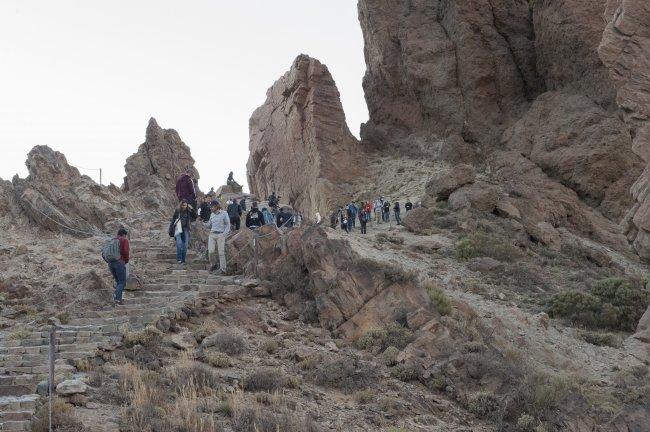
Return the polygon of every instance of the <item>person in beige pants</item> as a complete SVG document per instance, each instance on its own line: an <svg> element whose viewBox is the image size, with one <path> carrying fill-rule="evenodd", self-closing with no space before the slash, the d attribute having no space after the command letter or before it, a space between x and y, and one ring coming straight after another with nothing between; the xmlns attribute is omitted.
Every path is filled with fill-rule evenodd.
<svg viewBox="0 0 650 432"><path fill-rule="evenodd" d="M225 244L226 238L230 230L230 219L226 211L224 211L218 201L216 200L211 202L211 215L209 220L203 224L210 229L210 233L208 241L208 255L211 266L210 270L222 274L226 272L227 266L225 250ZM218 256L219 262L217 265L217 257Z"/></svg>

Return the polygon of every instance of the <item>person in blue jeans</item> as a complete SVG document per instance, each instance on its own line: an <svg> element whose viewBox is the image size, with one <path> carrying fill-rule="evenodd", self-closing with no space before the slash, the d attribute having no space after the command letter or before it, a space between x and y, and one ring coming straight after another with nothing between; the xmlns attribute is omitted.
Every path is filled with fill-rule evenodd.
<svg viewBox="0 0 650 432"><path fill-rule="evenodd" d="M120 228L117 233L117 238L119 241L120 259L115 261L108 262L109 269L114 279L114 285L115 289L113 297L116 304L123 304L122 296L127 280L126 264L128 264L130 256L130 247L128 237L127 239L128 233L124 228Z"/></svg>
<svg viewBox="0 0 650 432"><path fill-rule="evenodd" d="M186 260L187 249L190 237L191 226L191 222L196 219L196 210L184 199L180 201L179 206L175 211L171 222L174 227L174 236L176 244L176 258L179 264L184 264Z"/></svg>

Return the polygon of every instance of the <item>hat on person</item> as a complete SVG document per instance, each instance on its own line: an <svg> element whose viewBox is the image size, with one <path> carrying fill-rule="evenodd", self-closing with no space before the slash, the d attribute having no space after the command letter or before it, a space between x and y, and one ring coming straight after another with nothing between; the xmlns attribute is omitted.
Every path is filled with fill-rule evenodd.
<svg viewBox="0 0 650 432"><path fill-rule="evenodd" d="M220 202L217 200L215 199L211 201L210 204L211 207L216 206L220 206Z"/></svg>

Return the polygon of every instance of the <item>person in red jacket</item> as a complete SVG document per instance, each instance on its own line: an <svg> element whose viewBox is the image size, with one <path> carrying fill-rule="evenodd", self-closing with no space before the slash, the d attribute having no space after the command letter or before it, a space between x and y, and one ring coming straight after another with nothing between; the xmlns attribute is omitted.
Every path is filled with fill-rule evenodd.
<svg viewBox="0 0 650 432"><path fill-rule="evenodd" d="M186 200L191 207L196 210L196 190L193 175L191 169L186 169L184 173L177 179L176 186L176 194L179 201Z"/></svg>
<svg viewBox="0 0 650 432"><path fill-rule="evenodd" d="M117 238L120 244L120 259L116 261L113 261L108 264L112 275L115 281L115 286L114 299L116 304L123 304L122 296L127 280L127 276L126 265L128 264L130 256L130 248L129 241L127 237L128 233L124 228L120 228L117 233Z"/></svg>

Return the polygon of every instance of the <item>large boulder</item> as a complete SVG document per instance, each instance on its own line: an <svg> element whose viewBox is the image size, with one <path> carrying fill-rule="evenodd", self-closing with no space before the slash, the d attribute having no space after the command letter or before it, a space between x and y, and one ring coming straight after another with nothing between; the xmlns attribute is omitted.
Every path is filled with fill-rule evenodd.
<svg viewBox="0 0 650 432"><path fill-rule="evenodd" d="M650 308L649 306L643 315L639 322L637 326L636 332L633 337L643 342L650 343Z"/></svg>
<svg viewBox="0 0 650 432"><path fill-rule="evenodd" d="M464 164L460 164L450 168L441 170L432 175L426 184L425 191L427 195L435 200L447 200L452 193L463 186L474 182L476 175L474 167Z"/></svg>
<svg viewBox="0 0 650 432"><path fill-rule="evenodd" d="M617 89L617 102L622 117L629 129L632 140L632 150L645 161L645 169L631 189L635 203L625 218L626 235L638 254L643 258L650 261L650 9L646 0L608 0L604 13L607 23L599 48L600 57L608 69Z"/></svg>
<svg viewBox="0 0 650 432"><path fill-rule="evenodd" d="M128 158L125 165L126 175L122 189L131 195L139 197L147 208L173 207L177 201L175 193L175 186L177 178L188 169L197 181L199 177L189 147L183 142L178 133L173 129L162 129L153 117L147 126L145 142L140 145L137 152Z"/></svg>
<svg viewBox="0 0 650 432"><path fill-rule="evenodd" d="M254 112L250 120L250 154L247 166L248 183L252 194L264 198L274 191L295 209L307 215L311 215L318 211L325 215L328 209L337 204L341 196L345 196L346 183L355 178L358 169L356 165L358 148L358 142L350 132L347 126L337 87L327 67L317 60L304 55L299 55L288 72L268 89L266 102Z"/></svg>

